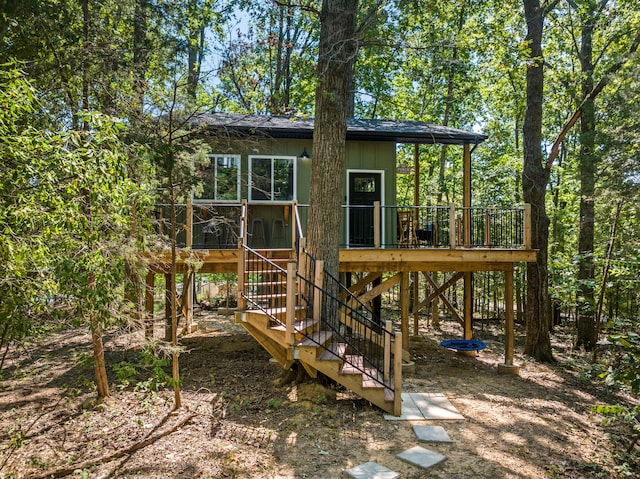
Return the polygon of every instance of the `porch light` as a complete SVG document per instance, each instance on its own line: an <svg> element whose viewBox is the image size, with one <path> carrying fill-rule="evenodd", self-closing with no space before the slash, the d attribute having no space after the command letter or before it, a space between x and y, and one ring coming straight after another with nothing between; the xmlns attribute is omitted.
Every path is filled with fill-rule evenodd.
<svg viewBox="0 0 640 479"><path fill-rule="evenodd" d="M300 154L299 158L302 159L310 159L310 155L307 153L306 148L305 146L304 149L302 153Z"/></svg>

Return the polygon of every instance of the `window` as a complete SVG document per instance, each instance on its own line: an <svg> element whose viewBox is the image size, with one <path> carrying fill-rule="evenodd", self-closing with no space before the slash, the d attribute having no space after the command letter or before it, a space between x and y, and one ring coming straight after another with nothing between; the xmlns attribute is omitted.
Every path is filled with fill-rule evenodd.
<svg viewBox="0 0 640 479"><path fill-rule="evenodd" d="M227 201L240 201L240 155L225 155L209 154L210 162L200 173L203 189L201 194L196 195L196 199L206 200Z"/></svg>
<svg viewBox="0 0 640 479"><path fill-rule="evenodd" d="M295 182L296 170L296 157L273 157L249 156L249 182L250 186L249 195L249 201L292 201L296 196Z"/></svg>

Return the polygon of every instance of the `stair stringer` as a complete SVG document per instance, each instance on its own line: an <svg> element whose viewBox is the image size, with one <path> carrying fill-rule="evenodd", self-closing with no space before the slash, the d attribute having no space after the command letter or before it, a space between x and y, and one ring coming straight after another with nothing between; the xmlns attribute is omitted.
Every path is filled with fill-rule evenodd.
<svg viewBox="0 0 640 479"><path fill-rule="evenodd" d="M235 316L235 322L241 325L249 334L254 339L272 356L284 369L288 369L294 364L292 351L284 345L284 337L282 333L275 335L276 337L272 337L265 332L270 330L267 326L268 322L268 317L261 313L243 312L238 312ZM276 336L283 336L281 339Z"/></svg>
<svg viewBox="0 0 640 479"><path fill-rule="evenodd" d="M344 363L344 359L318 359L318 353L325 350L319 346L297 346L295 356L301 363L305 363L310 367L322 373L351 391L374 404L390 414L394 414L394 403L393 398L390 394L392 390L381 385L378 387L363 387L363 380L366 380L362 373L352 374L344 374L340 372Z"/></svg>

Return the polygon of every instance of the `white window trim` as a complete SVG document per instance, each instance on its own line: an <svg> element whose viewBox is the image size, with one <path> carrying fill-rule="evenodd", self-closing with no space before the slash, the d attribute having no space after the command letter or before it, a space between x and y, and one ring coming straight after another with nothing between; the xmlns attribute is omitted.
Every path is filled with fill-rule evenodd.
<svg viewBox="0 0 640 479"><path fill-rule="evenodd" d="M274 204L282 203L287 204L293 200L297 199L297 156L277 155L248 155L248 191L247 193L248 201L253 202L266 202ZM252 169L253 161L251 160L256 159L269 159L271 162L271 174L270 183L273 188L274 180L274 170L273 166L274 160L290 160L293 164L293 187L292 200L257 199L252 199L252 193L253 189L252 184Z"/></svg>

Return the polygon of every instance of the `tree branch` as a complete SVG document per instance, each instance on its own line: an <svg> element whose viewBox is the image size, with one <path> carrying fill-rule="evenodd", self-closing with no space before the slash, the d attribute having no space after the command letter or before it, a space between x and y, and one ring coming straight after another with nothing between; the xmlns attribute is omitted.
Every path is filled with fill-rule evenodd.
<svg viewBox="0 0 640 479"><path fill-rule="evenodd" d="M546 162L545 168L548 173L559 153L559 149L560 145L564 140L567 134L581 116L584 110L584 103L590 100L594 100L597 96L609 82L612 75L619 71L636 52L640 44L640 31L639 29L627 53L621 60L612 65L604 74L600 81L593 89L583 100L570 119L565 125L555 141L550 152Z"/></svg>
<svg viewBox="0 0 640 479"><path fill-rule="evenodd" d="M63 477L73 473L79 469L83 469L110 462L118 458L131 454L152 444L161 438L173 433L193 419L197 414L191 413L179 421L172 427L164 431L140 441L126 448L117 451L111 454L77 463L70 466L54 470L50 470L40 474L28 476L28 479L46 479Z"/></svg>

